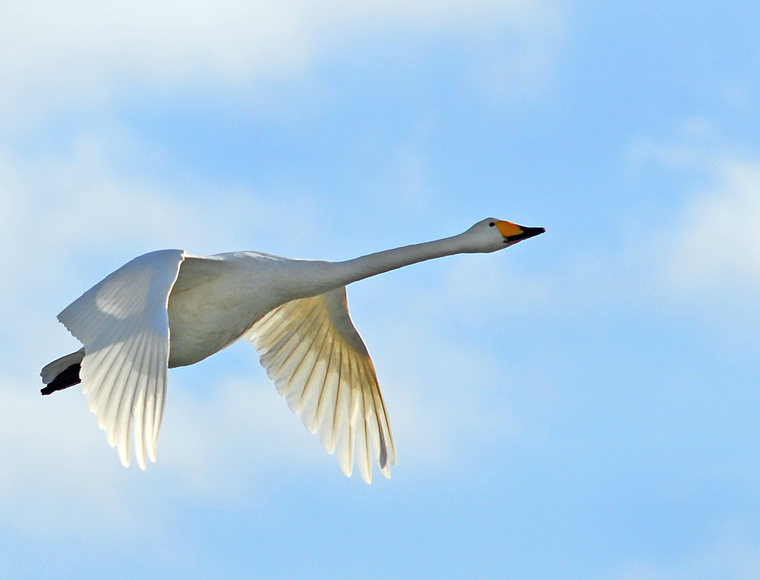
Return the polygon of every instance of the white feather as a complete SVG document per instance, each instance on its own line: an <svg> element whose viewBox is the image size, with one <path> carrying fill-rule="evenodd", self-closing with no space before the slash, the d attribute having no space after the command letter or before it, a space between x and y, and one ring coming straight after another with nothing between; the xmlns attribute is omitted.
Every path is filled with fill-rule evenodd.
<svg viewBox="0 0 760 580"><path fill-rule="evenodd" d="M252 342L260 354L261 362L280 393L286 397L292 410L300 415L304 424L310 432L318 431L323 445L330 454L337 450L340 464L346 474L350 476L354 441L358 442L357 453L361 475L366 482L371 482L371 447L380 471L385 477L390 477L389 463L396 464L396 452L386 411L373 365L365 346L349 317L345 286L315 297L294 300L275 309L254 325L244 338Z"/></svg>
<svg viewBox="0 0 760 580"><path fill-rule="evenodd" d="M163 410L163 396L166 386L169 351L169 325L167 311L168 298L184 257L180 250L165 250L144 255L133 260L106 278L61 312L58 318L75 337L83 343L85 355L82 361L80 374L83 392L87 394L89 409L95 413L99 426L106 431L109 444L117 446L122 463L129 466L129 442L130 422L134 420L137 461L141 468L145 468L145 452L155 462L155 446Z"/></svg>

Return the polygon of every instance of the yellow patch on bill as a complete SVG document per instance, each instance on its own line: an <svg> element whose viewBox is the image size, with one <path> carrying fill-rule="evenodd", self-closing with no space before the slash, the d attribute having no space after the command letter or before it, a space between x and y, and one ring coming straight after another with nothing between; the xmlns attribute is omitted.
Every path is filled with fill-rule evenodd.
<svg viewBox="0 0 760 580"><path fill-rule="evenodd" d="M496 221L496 226L500 232L505 238L509 238L513 236L521 235L523 233L523 229L519 226L511 222L503 221Z"/></svg>

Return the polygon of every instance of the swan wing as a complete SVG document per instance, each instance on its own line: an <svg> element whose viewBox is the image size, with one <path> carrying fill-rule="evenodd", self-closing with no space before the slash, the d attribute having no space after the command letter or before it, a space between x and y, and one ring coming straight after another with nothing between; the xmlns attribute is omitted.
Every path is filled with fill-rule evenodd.
<svg viewBox="0 0 760 580"><path fill-rule="evenodd" d="M129 466L129 445L130 427L134 423L135 454L140 468L145 469L146 455L155 462L155 449L163 412L169 353L168 299L185 255L181 250L164 250L146 254L134 259L89 290L59 314L58 319L84 346L85 353L80 372L83 393L87 395L89 409L95 413L99 426L106 431L109 444L117 447L123 466Z"/></svg>
<svg viewBox="0 0 760 580"><path fill-rule="evenodd" d="M359 470L365 482L371 483L371 458L374 453L380 473L390 478L390 463L396 464L396 452L384 403L380 391L374 367L365 345L350 319L345 286L318 296L294 300L276 308L263 317L243 336L257 348L262 365L293 412L300 415L304 424L311 433L318 432L322 444L330 454L336 451L343 472L348 476L352 474L355 443Z"/></svg>

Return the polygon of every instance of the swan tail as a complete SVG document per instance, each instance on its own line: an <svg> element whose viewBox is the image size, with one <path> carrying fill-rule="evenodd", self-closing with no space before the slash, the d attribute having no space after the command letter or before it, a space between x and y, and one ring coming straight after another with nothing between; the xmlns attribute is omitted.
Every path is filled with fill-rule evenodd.
<svg viewBox="0 0 760 580"><path fill-rule="evenodd" d="M84 348L80 350L55 360L44 367L41 373L42 381L46 385L41 391L41 395L48 395L75 385L81 382L80 376L81 362L84 356Z"/></svg>

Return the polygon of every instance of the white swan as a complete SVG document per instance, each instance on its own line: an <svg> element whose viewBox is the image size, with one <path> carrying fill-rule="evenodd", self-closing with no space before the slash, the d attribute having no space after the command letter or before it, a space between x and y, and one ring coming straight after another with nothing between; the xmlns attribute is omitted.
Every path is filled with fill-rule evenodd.
<svg viewBox="0 0 760 580"><path fill-rule="evenodd" d="M166 391L167 368L195 364L243 337L253 343L270 378L311 433L317 431L328 453L336 452L344 474L351 476L355 443L358 467L365 482L371 482L371 455L375 456L380 473L389 478L391 463L396 464L396 452L383 400L369 353L349 317L345 288L347 284L424 260L461 253L493 252L544 232L544 228L529 228L489 217L457 236L385 251L342 262L295 260L250 251L196 257L179 250L154 251L134 259L93 287L60 313L58 318L84 346L80 350L49 363L41 371L44 395L79 383L111 446L117 445L122 464L129 466L129 433L133 424L137 463L144 470L147 456L154 462Z"/></svg>

